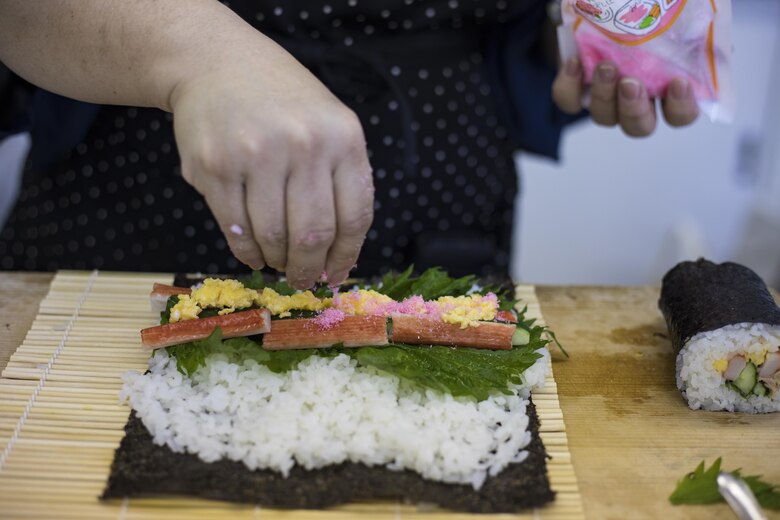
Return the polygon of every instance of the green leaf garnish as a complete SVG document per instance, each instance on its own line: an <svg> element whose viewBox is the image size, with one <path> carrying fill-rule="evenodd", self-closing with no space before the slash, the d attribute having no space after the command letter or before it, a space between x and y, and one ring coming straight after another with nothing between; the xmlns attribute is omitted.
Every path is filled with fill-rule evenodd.
<svg viewBox="0 0 780 520"><path fill-rule="evenodd" d="M711 504L725 501L718 491L717 477L721 470L722 459L718 457L709 469L705 469L705 461L701 462L694 471L688 474L679 481L675 490L668 499L673 505L694 504ZM750 488L761 506L769 509L780 510L780 489L762 480L760 475L741 477L741 469L729 472L734 476L743 480Z"/></svg>

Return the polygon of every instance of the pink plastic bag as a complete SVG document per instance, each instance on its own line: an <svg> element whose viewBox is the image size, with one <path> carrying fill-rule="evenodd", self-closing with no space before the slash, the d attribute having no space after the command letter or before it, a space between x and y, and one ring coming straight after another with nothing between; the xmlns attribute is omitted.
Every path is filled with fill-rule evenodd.
<svg viewBox="0 0 780 520"><path fill-rule="evenodd" d="M731 77L731 0L562 0L563 25L559 29L559 43L563 60L578 56L582 64L586 83L590 84L596 66L603 61L615 62L621 76L631 76L643 82L652 97L662 97L672 79L680 77L688 80L702 112L712 120L731 121L734 110L734 98Z"/></svg>

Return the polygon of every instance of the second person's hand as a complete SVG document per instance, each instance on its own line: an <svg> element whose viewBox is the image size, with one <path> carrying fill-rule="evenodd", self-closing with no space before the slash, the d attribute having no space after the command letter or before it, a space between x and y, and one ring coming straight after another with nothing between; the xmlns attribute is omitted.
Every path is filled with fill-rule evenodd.
<svg viewBox="0 0 780 520"><path fill-rule="evenodd" d="M210 66L192 74L185 74L172 93L170 101L184 178L204 196L237 258L256 270L266 265L286 273L293 288L308 288L325 272L330 283L337 284L343 281L354 264L373 218L373 183L363 132L357 117L321 84L312 74L272 41L258 34L251 51L237 49Z"/></svg>
<svg viewBox="0 0 780 520"><path fill-rule="evenodd" d="M655 100L650 98L644 85L635 78L621 77L615 64L608 62L601 62L596 69L590 89L590 114L595 123L605 126L620 126L627 135L634 137L642 137L650 135L655 130L657 122ZM676 127L690 125L697 117L699 112L690 83L681 78L676 78L671 82L662 101L662 109L664 117L669 124ZM575 114L583 109L582 100L583 91L582 68L578 59L571 59L561 67L553 85L553 98L560 109L567 113Z"/></svg>

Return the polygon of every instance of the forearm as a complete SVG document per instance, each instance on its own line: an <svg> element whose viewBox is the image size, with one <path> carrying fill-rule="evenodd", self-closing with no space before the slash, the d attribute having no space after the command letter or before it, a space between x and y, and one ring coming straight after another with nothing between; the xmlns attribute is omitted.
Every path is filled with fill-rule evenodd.
<svg viewBox="0 0 780 520"><path fill-rule="evenodd" d="M262 46L264 38L236 15L215 0L76 0L0 0L0 60L22 77L35 84L62 95L95 103L153 106L170 111L170 99L176 87L181 81L226 59L226 54L235 53L255 44Z"/></svg>

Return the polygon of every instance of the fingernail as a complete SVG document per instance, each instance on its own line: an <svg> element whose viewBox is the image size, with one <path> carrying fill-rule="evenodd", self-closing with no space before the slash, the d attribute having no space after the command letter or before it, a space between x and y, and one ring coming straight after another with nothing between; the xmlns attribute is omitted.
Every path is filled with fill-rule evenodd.
<svg viewBox="0 0 780 520"><path fill-rule="evenodd" d="M608 83L613 82L616 78L617 72L614 66L610 65L603 65L603 64L598 67L597 72L598 78L601 82Z"/></svg>
<svg viewBox="0 0 780 520"><path fill-rule="evenodd" d="M265 264L261 262L257 263L254 263L250 264L250 268L254 270L254 271L258 271L264 268L265 266Z"/></svg>
<svg viewBox="0 0 780 520"><path fill-rule="evenodd" d="M576 58L572 58L566 62L565 67L565 73L570 76L574 77L580 75L580 61Z"/></svg>
<svg viewBox="0 0 780 520"><path fill-rule="evenodd" d="M688 97L690 86L689 82L685 80L674 80L670 85L670 95L674 98L680 100L687 99Z"/></svg>
<svg viewBox="0 0 780 520"><path fill-rule="evenodd" d="M345 274L340 274L334 275L329 279L328 283L328 287L331 288L337 287L341 285L345 280L347 276L346 272Z"/></svg>
<svg viewBox="0 0 780 520"><path fill-rule="evenodd" d="M638 99L640 95L641 91L641 84L636 80L628 78L630 79L623 79L620 83L619 89L621 97L628 101L634 101Z"/></svg>
<svg viewBox="0 0 780 520"><path fill-rule="evenodd" d="M236 235L238 236L242 236L244 232L242 227L236 224L232 224L230 227L230 231Z"/></svg>

